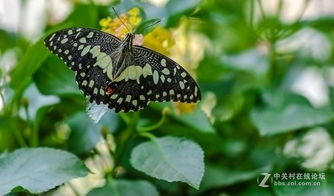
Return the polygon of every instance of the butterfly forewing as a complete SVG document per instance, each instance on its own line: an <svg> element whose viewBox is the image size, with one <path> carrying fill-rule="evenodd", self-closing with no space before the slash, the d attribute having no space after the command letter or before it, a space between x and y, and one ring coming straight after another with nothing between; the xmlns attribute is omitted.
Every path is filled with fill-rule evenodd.
<svg viewBox="0 0 334 196"><path fill-rule="evenodd" d="M48 48L65 62L76 74L76 80L80 88L89 99L92 102L107 104L109 108L113 109L117 112L122 111L126 112L131 111L136 111L145 107L151 101L163 101L192 102L196 102L201 99L201 95L198 86L191 76L177 63L165 56L149 49L139 46L133 46L131 51L120 50L122 41L112 35L92 29L84 28L72 28L59 31L50 35L45 39L45 43ZM112 70L115 69L116 63L119 59L123 59L125 70L121 69L122 73L116 74L119 77L113 78Z"/></svg>
<svg viewBox="0 0 334 196"><path fill-rule="evenodd" d="M109 62L107 57L118 48L121 42L118 38L106 33L92 29L86 28L70 28L68 29L61 30L52 34L45 38L45 44L49 49L66 63L76 74L76 80L80 88L90 101L94 101L98 103L102 102L106 104L110 104L110 96L105 93L106 85L111 81L101 67L105 66Z"/></svg>
<svg viewBox="0 0 334 196"><path fill-rule="evenodd" d="M190 103L199 101L201 99L201 95L198 86L194 80L187 71L178 64L169 58L161 54L147 48L139 46L135 46L133 51L135 64L142 66L142 67L147 66L151 67L152 71L152 75L147 78L142 85L148 90L146 95L149 100L156 101L165 101L186 102Z"/></svg>

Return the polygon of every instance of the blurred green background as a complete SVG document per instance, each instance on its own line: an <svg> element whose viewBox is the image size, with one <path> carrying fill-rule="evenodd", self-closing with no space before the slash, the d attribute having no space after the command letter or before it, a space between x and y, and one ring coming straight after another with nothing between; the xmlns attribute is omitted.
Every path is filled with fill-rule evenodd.
<svg viewBox="0 0 334 196"><path fill-rule="evenodd" d="M98 195L91 190L104 184L115 164L115 159L109 154L105 144L112 150L123 144L117 159L117 177L121 179L140 179L151 184L146 190L153 189L165 196L196 195L214 196L237 195L334 195L334 145L333 141L334 131L334 90L334 2L330 0L144 0L124 0L118 1L98 0L0 0L0 152L11 152L18 148L44 146L65 150L78 156L93 173L83 178L76 179L43 193L43 195L84 195L91 191L89 195ZM100 29L99 22L103 17L114 17L112 6L121 14L136 6L140 9L143 21L157 18L162 20L159 25L170 31L175 43L169 50L169 56L187 69L199 83L203 99L197 106L167 103L152 103L136 116L124 114L119 115L109 110L96 125L86 113L87 102L76 86L73 73L56 57L45 48L42 41L43 37L56 30L73 26ZM148 138L136 137L124 145L121 141L127 128L126 119L138 117L135 126L147 126L162 121L151 131L156 137L173 136L187 138L200 145L204 152L205 173L198 191L182 183L170 183L150 177L133 169L129 162L131 149ZM272 186L265 188L258 186L263 172L274 173L317 173L325 174L320 186ZM10 195L29 194L25 191ZM131 189L131 185L118 185ZM109 193L100 193L100 195L117 195ZM161 112L167 107L171 112ZM142 185L132 185L134 190Z"/></svg>

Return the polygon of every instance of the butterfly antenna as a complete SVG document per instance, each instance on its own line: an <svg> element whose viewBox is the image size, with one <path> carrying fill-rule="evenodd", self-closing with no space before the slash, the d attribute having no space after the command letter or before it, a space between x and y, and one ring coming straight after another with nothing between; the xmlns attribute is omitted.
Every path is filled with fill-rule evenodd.
<svg viewBox="0 0 334 196"><path fill-rule="evenodd" d="M131 31L130 30L121 18L118 14L115 8L113 6L112 8L115 13L117 17L125 27L130 33Z"/></svg>
<svg viewBox="0 0 334 196"><path fill-rule="evenodd" d="M159 19L158 18L155 22L143 28L146 29L156 25L160 23L162 21Z"/></svg>

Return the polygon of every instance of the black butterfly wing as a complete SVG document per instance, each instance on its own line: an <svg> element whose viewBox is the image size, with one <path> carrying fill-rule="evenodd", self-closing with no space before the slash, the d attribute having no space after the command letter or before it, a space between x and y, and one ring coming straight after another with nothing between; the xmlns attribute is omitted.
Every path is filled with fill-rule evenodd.
<svg viewBox="0 0 334 196"><path fill-rule="evenodd" d="M194 80L182 67L172 60L165 56L149 49L139 46L133 46L133 50L131 54L127 54L126 58L128 67L134 68L127 73L124 74L128 76L133 74L134 79L123 79L112 83L117 87L111 99L112 104L108 104L110 108L115 108L116 112L121 111L127 112L130 111L136 111L145 107L151 101L158 101L160 102L165 101L186 102L190 103L199 101L202 98L198 86ZM134 76L135 75L140 76L138 77Z"/></svg>
<svg viewBox="0 0 334 196"><path fill-rule="evenodd" d="M113 99L110 99L111 95L107 95L105 91L107 86L111 82L102 66L103 67L112 61L108 58L113 51L120 46L121 41L113 35L96 30L87 28L68 28L53 33L45 38L45 44L50 51L51 51L64 61L66 65L74 71L76 75L76 80L80 89L91 102L102 103L110 105L113 104Z"/></svg>
<svg viewBox="0 0 334 196"><path fill-rule="evenodd" d="M108 75L108 68L112 63L112 54L120 46L121 41L112 35L94 29L82 28L69 28L54 33L45 38L45 44L48 48L65 62L76 74L76 80L80 88L86 96L92 102L108 104L109 108L113 109L117 112L122 111L126 112L131 111L136 111L145 107L151 101L166 101L195 102L199 101L201 97L199 89L196 83L190 75L179 65L167 57L144 47L136 46L133 47L133 53L126 54L127 66L135 65L137 67L146 68L146 73L134 80L129 80L111 81ZM115 91L109 94L105 91L109 85ZM130 74L137 74L137 70L132 70Z"/></svg>
<svg viewBox="0 0 334 196"><path fill-rule="evenodd" d="M127 112L130 111L137 111L145 107L151 101L158 101L160 102L165 101L186 102L190 103L199 101L202 98L198 86L194 80L182 67L172 60L165 56L149 49L139 46L133 46L133 50L132 53L128 53L125 58L128 69L131 67L128 72L124 70L124 75L128 76L132 75L132 77L137 79L127 79L123 78L118 81L113 81L115 91L110 98L109 107L114 108L116 112L121 111Z"/></svg>
<svg viewBox="0 0 334 196"><path fill-rule="evenodd" d="M166 56L154 51L144 47L138 46L134 46L133 49L134 63L142 67L146 66L150 66L152 70L152 74L145 79L142 84L146 90L144 92L147 99L153 101L167 101L184 102L193 103L197 102L201 100L201 94L198 85L188 72L184 69L178 64Z"/></svg>
<svg viewBox="0 0 334 196"><path fill-rule="evenodd" d="M110 34L100 31L88 28L68 28L55 32L51 34L45 38L44 42L48 49L58 56L61 59L74 71L84 71L90 68L95 64L97 60L90 51L95 47L99 47L93 51L98 51L102 52L106 54L110 54L117 48L118 48L121 42L118 38Z"/></svg>

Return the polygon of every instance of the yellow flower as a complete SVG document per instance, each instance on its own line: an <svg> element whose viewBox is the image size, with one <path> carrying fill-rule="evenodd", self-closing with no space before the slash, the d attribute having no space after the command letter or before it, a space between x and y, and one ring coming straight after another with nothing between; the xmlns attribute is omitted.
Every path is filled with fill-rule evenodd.
<svg viewBox="0 0 334 196"><path fill-rule="evenodd" d="M102 28L107 28L109 25L112 19L109 17L101 19L99 23Z"/></svg>
<svg viewBox="0 0 334 196"><path fill-rule="evenodd" d="M142 20L140 13L140 8L135 7L131 9L126 13L120 14L119 18L113 18L113 19L109 17L101 19L99 23L102 28L102 31L112 34L121 39L125 38L126 34L132 32L139 25ZM151 49L161 53L165 55L169 55L169 49L175 44L174 40L170 31L162 27L157 26L143 38L143 45ZM141 40L137 40L135 45L140 45L137 43L141 43Z"/></svg>
<svg viewBox="0 0 334 196"><path fill-rule="evenodd" d="M131 16L137 16L141 13L140 12L139 8L135 7L133 8L132 9L128 11L128 14Z"/></svg>
<svg viewBox="0 0 334 196"><path fill-rule="evenodd" d="M192 103L188 103L174 102L173 105L176 110L176 112L178 115L182 115L193 112L196 109L196 105L198 104Z"/></svg>
<svg viewBox="0 0 334 196"><path fill-rule="evenodd" d="M159 26L157 26L150 32L146 35L144 37L144 41L143 45L151 49L161 53L165 55L168 55L169 53L168 49L172 47L175 43L175 42L170 31L166 29Z"/></svg>
<svg viewBox="0 0 334 196"><path fill-rule="evenodd" d="M122 13L119 17L113 19L109 17L101 19L99 23L102 28L102 31L112 34L121 39L125 39L126 34L132 32L134 28L136 28L140 23L141 22L140 11L139 9L135 7L128 11L128 13Z"/></svg>

